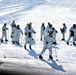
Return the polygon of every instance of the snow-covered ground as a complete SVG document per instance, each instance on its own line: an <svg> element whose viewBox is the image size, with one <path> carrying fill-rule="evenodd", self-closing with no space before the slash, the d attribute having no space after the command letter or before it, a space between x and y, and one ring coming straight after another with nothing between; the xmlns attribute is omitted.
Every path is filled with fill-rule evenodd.
<svg viewBox="0 0 76 75"><path fill-rule="evenodd" d="M45 64L45 63L49 64L50 62L51 64L51 62L47 61L47 62L43 62L43 65L41 64L42 67L44 64L46 68L47 67L49 68L51 66L51 68L59 71L57 67L57 65L55 65L55 62L62 66L63 68L66 72L68 71L75 72L76 70L76 47L74 46L70 46L66 44L67 38L68 40L69 33L69 29L75 22L76 24L76 4L75 0L44 0L13 0L14 1L8 0L0 0L0 35L1 33L2 35L2 31L1 29L4 23L6 22L8 25L9 30L7 31L8 35L8 38L9 42L5 43L5 42L0 45L0 57L1 57L0 59L4 61L2 58L4 58L5 55L7 60L9 60L9 59L14 61L15 62L18 60L13 60L13 58L23 59L27 60L26 59L31 61L32 62L33 60L33 65L36 66L40 66L40 63L38 62L42 62L38 59L38 56L40 53L43 47L43 43L40 40L40 28L42 23L45 23L45 26L47 26L47 23L50 22L58 31L57 37L57 41L58 45L54 48L53 49L53 55L54 59L56 59L55 56L55 49L59 60L59 62L57 61L53 62L52 63L53 64L51 65L47 65L49 66L45 65ZM29 50L29 47L28 50L25 50L24 47L25 38L24 34L23 37L21 34L20 40L21 46L13 45L12 45L10 36L11 30L10 25L12 22L12 20L15 20L17 25L18 23L23 31L24 33L24 29L27 24L28 23L32 22L32 25L36 32L37 33L33 35L34 38L36 42L36 43L33 47L32 45L33 50ZM62 35L61 36L60 28L61 28L63 23L66 23L67 27L66 37L66 41L61 41ZM47 59L48 59L48 49L46 53L45 51L44 58ZM0 36L1 38L1 35ZM39 63L36 63L37 62Z"/></svg>

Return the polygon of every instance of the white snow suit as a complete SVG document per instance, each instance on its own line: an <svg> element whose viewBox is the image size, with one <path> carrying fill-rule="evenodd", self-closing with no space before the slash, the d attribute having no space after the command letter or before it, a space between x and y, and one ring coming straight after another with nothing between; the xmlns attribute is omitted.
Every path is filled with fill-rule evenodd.
<svg viewBox="0 0 76 75"><path fill-rule="evenodd" d="M18 45L19 44L20 36L20 32L23 36L23 33L21 29L20 28L16 28L15 39L15 41Z"/></svg>
<svg viewBox="0 0 76 75"><path fill-rule="evenodd" d="M56 43L56 34L58 33L57 30L53 30L53 42Z"/></svg>
<svg viewBox="0 0 76 75"><path fill-rule="evenodd" d="M29 45L34 45L35 43L34 39L32 37L32 33L36 33L35 32L31 27L30 29L27 27L25 27L25 35L26 37L25 38L26 42L25 40L25 45L29 43Z"/></svg>
<svg viewBox="0 0 76 75"><path fill-rule="evenodd" d="M75 44L76 38L76 26L74 30L73 28L74 35L73 40L73 44Z"/></svg>
<svg viewBox="0 0 76 75"><path fill-rule="evenodd" d="M65 26L63 26L62 30L60 27L61 31L63 38L61 38L65 40L65 35L67 28L66 24Z"/></svg>
<svg viewBox="0 0 76 75"><path fill-rule="evenodd" d="M15 22L14 22L12 23L11 24L11 28L12 32L10 33L15 32L16 26Z"/></svg>
<svg viewBox="0 0 76 75"><path fill-rule="evenodd" d="M6 41L7 39L7 31L8 29L5 24L4 24L2 28L2 35L1 39L3 40L4 36Z"/></svg>
<svg viewBox="0 0 76 75"><path fill-rule="evenodd" d="M72 36L73 38L74 36L74 30L73 26L72 26L69 31L70 31L68 41L67 39L68 44L69 42Z"/></svg>
<svg viewBox="0 0 76 75"><path fill-rule="evenodd" d="M11 36L12 42L15 42L16 40L16 32L17 28L18 27L14 26L13 25L12 30Z"/></svg>
<svg viewBox="0 0 76 75"><path fill-rule="evenodd" d="M46 37L45 35L44 41L44 45L43 50L42 50L40 55L42 56L42 54L47 50L45 49L49 49L49 57L51 55L52 57L52 49L53 37L50 37L48 34Z"/></svg>
<svg viewBox="0 0 76 75"><path fill-rule="evenodd" d="M50 31L52 31L52 26L51 28L48 26L47 25L46 31L45 35L46 34L45 36L49 34Z"/></svg>

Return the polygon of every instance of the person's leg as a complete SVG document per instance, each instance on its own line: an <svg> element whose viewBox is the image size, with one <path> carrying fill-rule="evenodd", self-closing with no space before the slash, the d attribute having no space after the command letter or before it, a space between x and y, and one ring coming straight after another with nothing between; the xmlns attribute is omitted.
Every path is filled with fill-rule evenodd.
<svg viewBox="0 0 76 75"><path fill-rule="evenodd" d="M4 36L4 32L2 32L1 43L3 42L3 39L5 35Z"/></svg>
<svg viewBox="0 0 76 75"><path fill-rule="evenodd" d="M49 59L53 59L52 54L52 48L49 48Z"/></svg>
<svg viewBox="0 0 76 75"><path fill-rule="evenodd" d="M65 33L62 33L62 39L60 40L65 40Z"/></svg>
<svg viewBox="0 0 76 75"><path fill-rule="evenodd" d="M29 40L26 36L25 41L24 48L27 49L26 46L28 43Z"/></svg>
<svg viewBox="0 0 76 75"><path fill-rule="evenodd" d="M45 51L46 49L46 47L43 47L43 49L40 54L39 57L39 58L43 58L42 55Z"/></svg>
<svg viewBox="0 0 76 75"><path fill-rule="evenodd" d="M71 37L70 35L67 41L68 46L69 44L69 42L71 38Z"/></svg>
<svg viewBox="0 0 76 75"><path fill-rule="evenodd" d="M29 49L32 50L31 45L30 43L29 45Z"/></svg>
<svg viewBox="0 0 76 75"><path fill-rule="evenodd" d="M26 47L27 43L25 41L24 48L27 49Z"/></svg>
<svg viewBox="0 0 76 75"><path fill-rule="evenodd" d="M75 42L75 37L73 37L73 45L76 45Z"/></svg>
<svg viewBox="0 0 76 75"><path fill-rule="evenodd" d="M7 33L5 31L5 41L9 41L7 39Z"/></svg>
<svg viewBox="0 0 76 75"><path fill-rule="evenodd" d="M42 40L42 32L41 34L41 42Z"/></svg>
<svg viewBox="0 0 76 75"><path fill-rule="evenodd" d="M63 40L65 40L65 33L63 33Z"/></svg>

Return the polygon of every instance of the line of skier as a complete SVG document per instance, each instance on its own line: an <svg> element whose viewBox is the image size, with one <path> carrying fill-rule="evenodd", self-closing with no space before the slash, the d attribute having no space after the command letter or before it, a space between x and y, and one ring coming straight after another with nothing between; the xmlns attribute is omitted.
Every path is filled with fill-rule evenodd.
<svg viewBox="0 0 76 75"><path fill-rule="evenodd" d="M11 26L11 36L12 44L15 44L20 45L20 34L24 35L23 34L23 32L21 28L20 29L20 25L16 25L15 21L13 21L10 26ZM35 34L36 33L32 27L32 23L28 23L24 30L25 32L24 31L25 37L25 41L24 48L27 49L26 46L28 44L29 44L29 48L32 49L31 46L31 45L35 44L35 40L33 39L32 34L33 32ZM7 29L8 31L7 24L5 22L2 28L2 36L0 40L1 44L2 43L4 42L4 38L6 42L8 42L7 35Z"/></svg>
<svg viewBox="0 0 76 75"><path fill-rule="evenodd" d="M49 49L49 59L53 59L52 54L52 45L56 45L57 43L56 38L56 34L59 32L53 27L52 23L51 25L49 21L48 24L46 28L44 23L42 23L41 28L41 32L40 30L41 34L40 40L43 41L44 45L42 50L39 56L40 59L43 59L43 55L42 57L43 53L47 50L45 49ZM25 32L24 31L25 37L25 41L24 48L27 49L26 45L27 46L28 43L29 45L30 50L32 50L31 46L35 44L35 41L33 37L33 34L37 33L36 32L32 27L32 23L28 23L24 30ZM16 44L20 45L20 40L19 42L20 38L20 32L23 36L23 33L20 27L20 25L16 25L15 21L14 20L12 24L11 22L11 34L12 44ZM70 29L69 31L70 33L69 37L66 43L69 45L69 40L70 42L71 37L73 37L73 45L76 45L75 40L76 42L76 24L73 24L73 25ZM1 44L4 40L3 41L4 36L5 38L6 43L8 41L7 36L7 29L8 31L7 25L5 22L2 28L2 36L0 42L1 40ZM63 24L63 28L60 28L61 34L62 32L62 37L64 37L60 40L65 40L65 36L67 28L66 24L64 22Z"/></svg>
<svg viewBox="0 0 76 75"><path fill-rule="evenodd" d="M20 25L16 25L14 20L13 23L11 25L11 35L12 43L14 44L18 44L19 45L20 34L21 32L23 36L23 33L20 27ZM5 22L2 28L2 35L1 40L0 38L1 44L4 40L3 41L4 37L6 42L8 41L7 36L7 29L8 31L7 24Z"/></svg>
<svg viewBox="0 0 76 75"><path fill-rule="evenodd" d="M47 27L44 26L44 23L42 23L41 30L41 41L44 40L44 45L42 50L39 56L40 59L43 59L43 56L42 56L44 52L48 49L49 49L49 59L53 59L52 54L52 47L53 43L55 46L57 44L56 39L56 35L58 32L52 25L52 23L51 25L49 21Z"/></svg>
<svg viewBox="0 0 76 75"><path fill-rule="evenodd" d="M72 42L73 40L73 45L76 45L75 41L76 43L76 24L72 24L74 25L70 28L69 33L69 37L66 43L67 43L68 46L71 38L73 39ZM60 28L62 35L63 38L60 40L65 40L65 36L67 28L68 27L64 24L66 23L63 23L63 28Z"/></svg>
<svg viewBox="0 0 76 75"><path fill-rule="evenodd" d="M41 42L43 37L44 37L44 45L42 50L39 56L40 59L43 59L43 56L42 56L44 52L48 49L49 49L49 59L53 59L52 54L52 46L57 44L56 39L56 35L58 32L52 25L52 23L51 25L49 21L48 24L48 25L45 29L44 23L42 23L41 30ZM70 28L69 33L69 37L66 43L69 45L69 42L72 37L73 39L73 45L76 45L75 41L76 43L76 24L72 24L74 25ZM63 24L63 28L60 28L60 30L62 34L62 39L60 40L65 41L65 36L67 28L66 24L64 22Z"/></svg>

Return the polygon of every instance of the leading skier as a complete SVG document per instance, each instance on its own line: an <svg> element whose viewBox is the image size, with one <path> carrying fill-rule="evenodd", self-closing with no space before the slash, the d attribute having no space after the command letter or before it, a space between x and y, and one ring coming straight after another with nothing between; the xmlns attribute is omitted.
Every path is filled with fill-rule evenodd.
<svg viewBox="0 0 76 75"><path fill-rule="evenodd" d="M40 54L39 57L41 59L43 59L43 56L42 56L44 52L48 49L49 49L49 59L53 59L52 54L52 49L53 37L53 31L50 31L48 35L46 36L45 36L44 40L44 44L43 49Z"/></svg>

